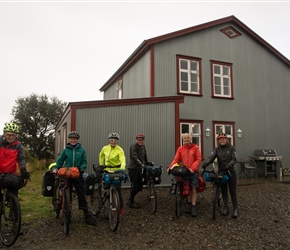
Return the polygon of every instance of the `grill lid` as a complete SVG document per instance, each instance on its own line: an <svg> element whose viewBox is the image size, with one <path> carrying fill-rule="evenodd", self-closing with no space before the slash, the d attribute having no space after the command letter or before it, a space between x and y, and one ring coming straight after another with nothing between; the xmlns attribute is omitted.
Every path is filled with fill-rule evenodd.
<svg viewBox="0 0 290 250"><path fill-rule="evenodd" d="M277 153L275 149L256 149L255 151L255 155L258 156L277 156Z"/></svg>

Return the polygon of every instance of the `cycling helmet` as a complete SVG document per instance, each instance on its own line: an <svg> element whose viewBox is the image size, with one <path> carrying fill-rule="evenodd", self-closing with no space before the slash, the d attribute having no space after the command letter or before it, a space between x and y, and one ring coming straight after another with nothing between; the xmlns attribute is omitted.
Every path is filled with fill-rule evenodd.
<svg viewBox="0 0 290 250"><path fill-rule="evenodd" d="M8 132L19 133L19 129L18 125L14 124L16 123L10 122L12 123L6 123L3 130L5 131L3 132Z"/></svg>
<svg viewBox="0 0 290 250"><path fill-rule="evenodd" d="M68 138L75 138L79 139L80 137L79 133L76 131L72 131L68 134Z"/></svg>
<svg viewBox="0 0 290 250"><path fill-rule="evenodd" d="M139 133L136 135L136 139L140 138L145 139L145 135L143 133Z"/></svg>
<svg viewBox="0 0 290 250"><path fill-rule="evenodd" d="M227 135L224 133L220 133L217 137L217 139L223 138L227 138Z"/></svg>
<svg viewBox="0 0 290 250"><path fill-rule="evenodd" d="M111 132L108 137L109 141L110 139L114 139L119 140L119 134L114 132Z"/></svg>

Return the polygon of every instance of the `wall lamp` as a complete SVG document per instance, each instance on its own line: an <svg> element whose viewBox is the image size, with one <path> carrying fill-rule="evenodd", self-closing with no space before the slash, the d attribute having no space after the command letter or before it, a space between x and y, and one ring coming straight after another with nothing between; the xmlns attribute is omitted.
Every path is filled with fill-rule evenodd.
<svg viewBox="0 0 290 250"><path fill-rule="evenodd" d="M239 128L237 131L237 137L240 139L242 136L242 130Z"/></svg>
<svg viewBox="0 0 290 250"><path fill-rule="evenodd" d="M205 131L205 134L207 138L211 136L210 135L211 130L207 127Z"/></svg>

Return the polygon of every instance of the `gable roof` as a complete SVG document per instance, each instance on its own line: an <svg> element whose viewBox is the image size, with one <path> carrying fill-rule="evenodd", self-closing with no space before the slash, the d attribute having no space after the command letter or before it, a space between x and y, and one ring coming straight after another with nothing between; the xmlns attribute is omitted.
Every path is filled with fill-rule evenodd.
<svg viewBox="0 0 290 250"><path fill-rule="evenodd" d="M270 52L272 53L288 66L290 67L290 60L287 58L267 42L247 26L237 18L233 15L198 25L163 35L159 36L143 41L137 48L121 66L111 77L99 90L104 91L110 86L117 81L118 78L129 68L143 55L150 50L151 46L157 43L174 38L189 34L198 31L216 26L224 23L231 22L238 26L241 29L253 38Z"/></svg>

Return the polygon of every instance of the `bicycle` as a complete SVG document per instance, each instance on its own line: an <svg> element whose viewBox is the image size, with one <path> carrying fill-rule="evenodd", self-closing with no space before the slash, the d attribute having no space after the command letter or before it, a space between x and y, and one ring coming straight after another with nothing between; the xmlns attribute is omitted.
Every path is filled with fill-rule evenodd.
<svg viewBox="0 0 290 250"><path fill-rule="evenodd" d="M57 176L57 174L53 173L55 176L54 190L54 194L52 199L52 203L54 207L55 217L59 218L60 211L62 210L63 218L64 232L67 236L69 232L69 225L70 227L72 209L71 202L72 195L71 192L68 182L69 179L65 178L60 178L62 177Z"/></svg>
<svg viewBox="0 0 290 250"><path fill-rule="evenodd" d="M119 194L116 188L117 185L121 185L122 180L126 183L127 175L121 172L118 173L104 170L104 168L115 168L117 167L103 166L94 166L94 170L96 173L97 179L96 186L93 190L92 194L90 196L90 204L91 212L97 216L102 212L109 221L110 229L115 232L117 229L120 222L120 199Z"/></svg>
<svg viewBox="0 0 290 250"><path fill-rule="evenodd" d="M187 200L186 196L183 195L183 188L185 180L189 180L187 179L193 174L184 166L176 166L171 169L169 173L170 174L172 174L176 179L175 188L174 186L175 200L175 213L177 218L179 218L181 216L182 212L183 200Z"/></svg>
<svg viewBox="0 0 290 250"><path fill-rule="evenodd" d="M205 179L207 182L211 182L212 184L212 203L213 207L212 214L212 219L215 220L216 216L216 212L217 206L220 207L221 207L222 198L221 189L221 185L227 183L230 174L229 170L227 173L217 173L213 170L208 170L204 169L201 174L203 177L204 173L206 174Z"/></svg>
<svg viewBox="0 0 290 250"><path fill-rule="evenodd" d="M12 187L0 187L0 197L1 195L0 202L0 236L2 243L6 246L11 246L15 243L18 238L21 227L21 207L17 196L8 189ZM27 184L28 178L25 178L23 184L21 187L23 187ZM1 174L1 179L5 174ZM16 176L18 180L18 178L20 177Z"/></svg>
<svg viewBox="0 0 290 250"><path fill-rule="evenodd" d="M162 174L162 165L158 166L154 166L154 163L148 163L148 165L145 165L143 169L144 170L146 175L145 176L147 184L147 197L149 205L149 210L150 214L155 214L157 209L157 194L155 184L160 183L161 181L160 175Z"/></svg>

